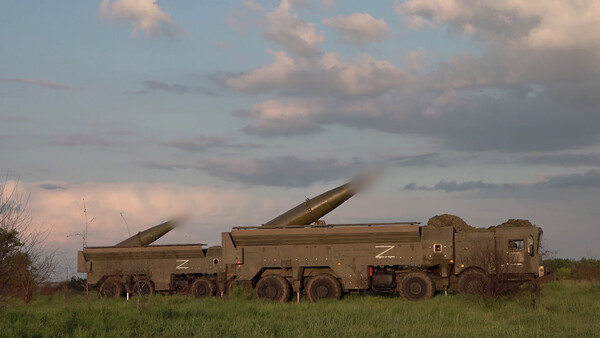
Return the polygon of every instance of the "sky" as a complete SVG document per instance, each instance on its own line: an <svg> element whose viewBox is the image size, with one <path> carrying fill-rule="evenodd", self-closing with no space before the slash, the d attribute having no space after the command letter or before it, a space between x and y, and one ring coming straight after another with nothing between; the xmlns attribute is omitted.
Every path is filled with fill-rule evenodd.
<svg viewBox="0 0 600 338"><path fill-rule="evenodd" d="M596 1L512 0L508 1L426 0L391 1L281 0L204 1L152 0L38 1L2 0L0 10L0 173L27 194L33 229L51 229L45 244L56 249L65 266L73 266L87 225L87 245L114 245L133 234L173 217L185 216L185 222L156 243L220 243L220 233L241 225L260 225L302 202L376 167L385 173L376 186L362 192L323 218L330 223L413 221L426 223L431 216L447 213L457 215L473 226L488 227L513 218L529 220L543 229L546 248L563 258L600 258L600 142L600 4Z"/></svg>

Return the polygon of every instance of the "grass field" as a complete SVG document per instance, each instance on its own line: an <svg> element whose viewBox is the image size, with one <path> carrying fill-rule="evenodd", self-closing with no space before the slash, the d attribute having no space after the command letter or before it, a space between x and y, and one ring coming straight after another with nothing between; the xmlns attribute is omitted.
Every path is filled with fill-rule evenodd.
<svg viewBox="0 0 600 338"><path fill-rule="evenodd" d="M0 335L4 337L33 336L106 337L140 336L149 337L226 336L267 336L290 337L347 336L437 336L452 337L475 336L500 337L536 337L561 336L584 337L600 336L600 283L562 281L544 285L534 309L531 294L527 292L505 297L492 304L485 304L480 297L456 295L439 295L424 302L408 302L396 297L350 295L339 301L330 301L313 304L304 299L300 302L274 303L247 298L243 291L229 298L196 299L182 296L155 296L144 299L138 304L138 299L121 299L99 300L92 292L89 305L84 294L56 294L52 296L37 296L29 306L15 300L3 305L0 311Z"/></svg>

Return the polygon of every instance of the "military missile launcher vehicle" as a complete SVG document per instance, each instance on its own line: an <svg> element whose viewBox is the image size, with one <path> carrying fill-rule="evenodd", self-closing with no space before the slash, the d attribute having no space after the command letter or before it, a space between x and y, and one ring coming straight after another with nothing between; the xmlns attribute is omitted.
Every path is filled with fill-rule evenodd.
<svg viewBox="0 0 600 338"><path fill-rule="evenodd" d="M120 297L126 293L134 295L149 295L155 292L171 293L184 291L191 292L195 297L213 296L222 290L224 283L219 283L218 277L224 269L221 250L220 246L207 247L203 244L163 245L149 245L174 228L176 222L170 221L153 227L137 234L111 247L87 247L78 252L78 272L86 272L88 283L93 286L98 287L99 297Z"/></svg>
<svg viewBox="0 0 600 338"><path fill-rule="evenodd" d="M328 298L338 299L345 293L368 291L399 292L406 300L420 300L432 297L437 291L468 293L481 293L490 287L496 277L518 284L544 275L539 252L542 230L527 221L511 220L501 225L484 229L472 228L455 216L445 215L433 217L426 226L416 222L348 224L327 224L319 219L356 194L365 183L363 179L357 179L304 202L261 226L247 227L234 227L232 231L222 233L222 245L207 248L201 244L181 245L149 245L169 227L163 224L147 230L112 247L88 247L79 252L78 272L87 272L89 283L99 287L99 295L105 297L119 296L126 292L137 294L150 294L156 291L172 293L190 291L197 297L226 294L236 285L255 289L258 297L279 301L288 301L294 293L298 298L305 294L312 302Z"/></svg>
<svg viewBox="0 0 600 338"><path fill-rule="evenodd" d="M228 269L228 278L235 278L243 285L252 285L256 290L258 297L281 301L289 300L293 293L299 295L306 294L312 302L327 298L339 299L344 293L364 291L399 292L406 300L423 300L431 297L438 291L469 293L482 293L490 287L495 277L501 275L504 280L519 283L542 276L544 271L540 265L539 246L542 230L532 225L519 225L509 221L509 225L486 229L472 229L468 231L457 231L451 226L420 226L416 223L348 224L272 227L238 227L227 233L223 233L223 253L225 262L236 262L235 269Z"/></svg>

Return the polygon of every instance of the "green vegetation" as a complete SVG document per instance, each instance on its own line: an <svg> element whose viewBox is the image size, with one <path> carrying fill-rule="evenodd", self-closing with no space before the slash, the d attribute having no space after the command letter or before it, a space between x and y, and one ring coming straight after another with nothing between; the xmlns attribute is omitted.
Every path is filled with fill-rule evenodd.
<svg viewBox="0 0 600 338"><path fill-rule="evenodd" d="M43 253L42 245L48 233L31 229L31 217L27 208L27 196L19 189L18 182L0 181L0 300L16 295L20 295L25 303L30 302L37 287L49 277L54 267L54 253Z"/></svg>
<svg viewBox="0 0 600 338"><path fill-rule="evenodd" d="M548 270L556 273L559 279L564 280L566 279L596 281L600 281L600 260L583 258L579 261L570 259L565 259L557 258L555 259L544 260L544 264Z"/></svg>
<svg viewBox="0 0 600 338"><path fill-rule="evenodd" d="M549 336L597 336L600 331L600 283L562 281L544 285L534 307L532 293L526 291L502 298L491 305L485 305L481 297L457 295L439 295L427 301L409 302L396 297L376 296L346 296L342 301L329 301L313 304L304 299L299 303L272 303L249 298L246 292L235 292L231 298L194 299L190 297L157 295L146 299L97 299L94 294L89 303L83 294L60 294L36 297L29 306L15 300L0 309L0 336L71 336L75 337L142 336L180 336L272 336L295 337L336 336L489 336L493 337L516 336L522 337Z"/></svg>

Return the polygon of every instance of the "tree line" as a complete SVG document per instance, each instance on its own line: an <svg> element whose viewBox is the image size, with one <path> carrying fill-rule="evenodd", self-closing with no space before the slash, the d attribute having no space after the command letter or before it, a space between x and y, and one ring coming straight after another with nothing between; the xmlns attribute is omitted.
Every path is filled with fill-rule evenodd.
<svg viewBox="0 0 600 338"><path fill-rule="evenodd" d="M40 284L48 280L55 267L54 254L43 250L44 241L48 235L48 231L42 231L32 226L32 218L28 208L29 195L20 189L18 181L12 180L7 178L0 183L0 298L19 295L25 303L29 303Z"/></svg>

